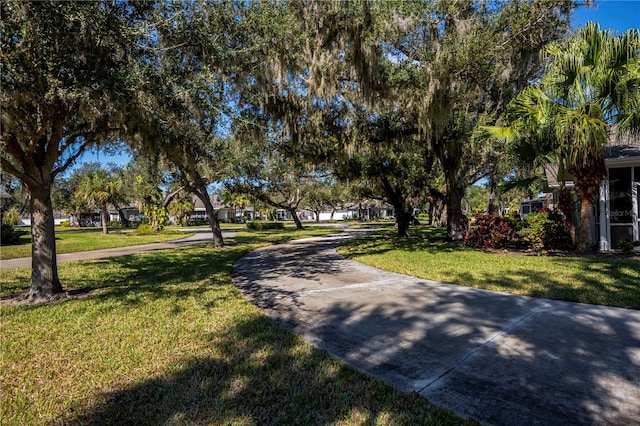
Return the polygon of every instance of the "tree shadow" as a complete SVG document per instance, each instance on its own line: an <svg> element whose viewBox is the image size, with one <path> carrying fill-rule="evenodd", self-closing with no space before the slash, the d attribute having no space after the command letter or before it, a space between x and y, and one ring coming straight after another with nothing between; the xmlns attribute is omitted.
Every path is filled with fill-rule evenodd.
<svg viewBox="0 0 640 426"><path fill-rule="evenodd" d="M197 246L193 246L196 250L166 250L140 254L94 260L89 261L94 268L116 268L119 272L116 281L102 281L94 279L79 279L74 282L76 287L97 290L92 297L101 300L110 301L110 306L116 307L125 304L131 307L156 299L167 298L178 301L183 297L197 296L212 286L228 284L225 278L229 274L234 261L248 250L238 247L214 248L210 243ZM205 250L197 250L199 246ZM188 286L180 285L186 282Z"/></svg>
<svg viewBox="0 0 640 426"><path fill-rule="evenodd" d="M600 259L586 258L557 258L552 261L558 264L558 270L568 269L578 271L572 275L572 280L580 285L568 286L564 277L551 274L541 274L539 270L519 267L511 269L507 268L500 268L500 272L475 273L448 270L448 275L452 277L450 283L460 285L472 285L477 288L499 287L511 292L528 295L532 297L635 309L640 309L640 293L637 283L640 278L640 261L637 270L625 260ZM604 282L599 278L606 275L608 281Z"/></svg>
<svg viewBox="0 0 640 426"><path fill-rule="evenodd" d="M426 252L433 253L465 251L470 249L459 244L447 242L446 230L442 228L437 228L421 226L419 227L410 228L410 236L407 238L400 238L391 232L385 231L370 234L345 242L342 246L346 248L350 257L359 255L370 254L383 254L392 250L399 250L411 252Z"/></svg>
<svg viewBox="0 0 640 426"><path fill-rule="evenodd" d="M305 345L294 335L284 332L270 320L263 316L258 316L250 320L241 322L233 329L228 330L221 342L218 336L215 344L222 352L199 358L186 360L185 365L161 377L153 378L103 395L102 400L86 411L78 414L68 414L59 419L64 424L108 425L119 424L232 424L236 423L268 425L285 424L332 424L352 417L357 412L359 424L375 424L382 414L427 425L431 420L430 405L425 403L415 404L408 410L398 408L398 401L406 406L409 395L403 394L380 382L364 377L354 369L332 360L326 352L312 349ZM453 424L452 416L442 424Z"/></svg>
<svg viewBox="0 0 640 426"><path fill-rule="evenodd" d="M335 274L349 269L345 262L337 258L324 256L332 245L320 243L315 256L311 247L303 247L296 263L295 249L286 252L285 268L276 267L280 252L263 250L256 265L249 256L234 272L234 282L274 320L324 350L372 376L380 378L401 389L418 392L433 403L455 410L459 414L493 424L510 425L541 424L634 424L640 416L640 407L637 403L640 391L640 312L510 295L396 276L382 280L376 270L360 271L359 286L348 280L341 284L335 281ZM624 266L607 263L603 267L613 274L634 274ZM554 284L542 296L560 295L561 281ZM533 280L541 274L538 270L513 271ZM596 286L601 284L586 276L589 285ZM590 258L584 267L595 267ZM459 280L470 279L460 273ZM495 279L488 274L484 279Z"/></svg>
<svg viewBox="0 0 640 426"><path fill-rule="evenodd" d="M202 244L198 246L191 246L196 250L161 250L146 253L81 261L59 266L60 277L64 281L66 297L58 297L51 303L68 303L80 298L89 298L106 302L103 309L120 309L124 306L132 309L151 300L166 298L176 301L174 313L178 313L180 298L192 296L196 297L213 285L228 285L228 275L235 260L248 251L247 247L227 247L223 249L216 249L210 244ZM8 284L16 289L13 294L2 299L6 303L9 299L21 299L28 289L30 274L29 270L16 270L16 281ZM85 275L69 276L65 268L75 269L76 264L92 272ZM32 310L47 309L50 303L24 304L23 309ZM188 286L180 285L187 282Z"/></svg>

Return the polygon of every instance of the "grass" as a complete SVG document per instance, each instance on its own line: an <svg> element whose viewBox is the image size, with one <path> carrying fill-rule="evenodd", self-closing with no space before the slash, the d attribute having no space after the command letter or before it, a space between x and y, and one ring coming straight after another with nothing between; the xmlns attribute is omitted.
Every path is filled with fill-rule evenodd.
<svg viewBox="0 0 640 426"><path fill-rule="evenodd" d="M258 232L241 232L221 250L206 245L114 258L59 264L59 274L65 287L88 292L85 296L48 305L1 306L0 425L87 424L227 424L241 425L284 424L462 424L462 420L413 394L402 393L383 383L365 376L275 325L244 299L230 281L230 271L234 262L245 253L261 245L336 231L325 229L311 229L302 233L289 230ZM3 270L0 282L1 293L7 294L26 289L29 281L29 268Z"/></svg>
<svg viewBox="0 0 640 426"><path fill-rule="evenodd" d="M339 253L363 263L383 269L430 280L521 295L635 309L640 309L640 257L614 257L536 256L486 253L480 250L447 244L443 230L431 228L411 228L412 236L407 239L394 239L392 231L384 231L380 234L348 242L339 249Z"/></svg>
<svg viewBox="0 0 640 426"><path fill-rule="evenodd" d="M123 232L115 231L106 235L102 234L101 228L62 228L56 230L56 248L57 254L61 254L93 250L115 248L136 245L169 241L187 237L192 234L187 234L174 230L166 233L162 232L151 235L135 235L130 232ZM27 257L31 257L31 239L30 234L22 236L18 244L2 246L0 248L0 260Z"/></svg>

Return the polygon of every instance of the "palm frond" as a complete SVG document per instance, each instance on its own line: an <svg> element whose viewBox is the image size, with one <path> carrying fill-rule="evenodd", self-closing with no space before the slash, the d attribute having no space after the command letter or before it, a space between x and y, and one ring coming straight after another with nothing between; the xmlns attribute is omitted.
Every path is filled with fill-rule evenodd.
<svg viewBox="0 0 640 426"><path fill-rule="evenodd" d="M494 139L503 142L509 143L520 137L520 134L515 127L507 126L480 126L477 135L478 139Z"/></svg>
<svg viewBox="0 0 640 426"><path fill-rule="evenodd" d="M546 184L546 177L543 175L537 175L528 178L524 178L505 181L498 183L496 190L499 194L503 194L509 191L514 190L526 190Z"/></svg>

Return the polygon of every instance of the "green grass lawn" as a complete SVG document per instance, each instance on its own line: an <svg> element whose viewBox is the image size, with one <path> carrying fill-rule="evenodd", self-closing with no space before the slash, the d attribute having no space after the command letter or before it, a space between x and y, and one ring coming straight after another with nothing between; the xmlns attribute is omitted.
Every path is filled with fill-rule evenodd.
<svg viewBox="0 0 640 426"><path fill-rule="evenodd" d="M504 253L486 253L480 250L447 244L444 240L444 230L420 227L411 229L412 238L398 239L393 237L393 231L384 231L380 234L345 243L338 252L353 259L382 269L431 280L515 294L593 304L640 309L640 260L639 256L631 257L595 256L591 257L515 255Z"/></svg>
<svg viewBox="0 0 640 426"><path fill-rule="evenodd" d="M280 328L244 299L230 281L230 271L234 262L245 253L266 243L333 232L329 229L313 229L303 232L283 231L241 232L221 250L206 245L121 257L59 264L59 275L66 289L76 289L83 296L47 305L1 306L0 425L96 424L222 424L245 425L282 424L465 424L449 412L434 407L415 394L402 393L379 381L366 377ZM0 291L4 296L28 288L29 268L2 270Z"/></svg>
<svg viewBox="0 0 640 426"><path fill-rule="evenodd" d="M167 233L159 233L151 235L135 235L129 231L123 233L123 230L111 231L106 235L102 234L102 228L56 228L56 248L57 254L122 247L136 245L169 241L187 237L193 234L187 234L174 230ZM12 245L0 246L0 260L27 257L31 256L31 241L30 234L22 236L19 243Z"/></svg>

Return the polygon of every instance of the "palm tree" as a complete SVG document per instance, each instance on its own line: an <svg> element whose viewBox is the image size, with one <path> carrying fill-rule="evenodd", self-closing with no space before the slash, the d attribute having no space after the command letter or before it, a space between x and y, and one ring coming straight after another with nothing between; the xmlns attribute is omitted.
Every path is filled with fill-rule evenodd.
<svg viewBox="0 0 640 426"><path fill-rule="evenodd" d="M186 220L189 216L194 210L195 206L192 200L192 194L185 192L182 196L178 195L167 207L170 214L176 217L176 223L182 226L186 225Z"/></svg>
<svg viewBox="0 0 640 426"><path fill-rule="evenodd" d="M484 128L493 134L512 141L526 139L530 143L543 143L545 160L555 162L561 169L565 169L574 176L575 189L580 199L580 225L577 237L577 252L585 252L593 247L590 230L590 220L596 202L601 181L606 174L604 159L604 148L613 132L640 132L640 30L630 30L618 37L609 30L601 30L597 23L589 23L577 32L575 37L548 45L543 52L548 65L546 72L537 86L528 87L515 98L510 105L508 116L510 128ZM571 213L563 210L566 217Z"/></svg>
<svg viewBox="0 0 640 426"><path fill-rule="evenodd" d="M91 205L99 205L101 212L103 234L108 234L108 222L107 205L111 198L118 197L123 191L123 180L118 176L112 176L105 170L100 169L91 172L82 180L75 194L86 201Z"/></svg>

